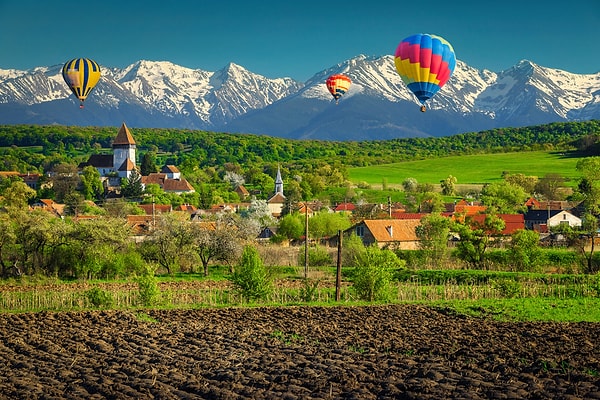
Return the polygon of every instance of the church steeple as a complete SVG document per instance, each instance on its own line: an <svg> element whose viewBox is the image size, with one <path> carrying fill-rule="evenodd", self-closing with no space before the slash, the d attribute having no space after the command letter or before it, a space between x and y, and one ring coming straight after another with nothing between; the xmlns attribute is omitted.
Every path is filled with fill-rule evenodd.
<svg viewBox="0 0 600 400"><path fill-rule="evenodd" d="M118 173L120 177L129 177L130 172L135 168L136 162L136 143L124 122L113 142L113 169Z"/></svg>
<svg viewBox="0 0 600 400"><path fill-rule="evenodd" d="M275 181L275 194L277 194L279 193L283 195L283 181L281 175L280 169L278 166L278 169Z"/></svg>

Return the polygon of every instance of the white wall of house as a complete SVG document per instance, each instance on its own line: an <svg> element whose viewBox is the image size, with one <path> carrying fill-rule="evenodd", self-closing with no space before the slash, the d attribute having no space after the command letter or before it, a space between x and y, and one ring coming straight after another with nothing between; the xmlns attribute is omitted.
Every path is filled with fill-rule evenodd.
<svg viewBox="0 0 600 400"><path fill-rule="evenodd" d="M562 211L549 219L548 220L548 227L556 226L562 224L566 224L573 227L576 226L581 226L582 222L581 219L567 211Z"/></svg>

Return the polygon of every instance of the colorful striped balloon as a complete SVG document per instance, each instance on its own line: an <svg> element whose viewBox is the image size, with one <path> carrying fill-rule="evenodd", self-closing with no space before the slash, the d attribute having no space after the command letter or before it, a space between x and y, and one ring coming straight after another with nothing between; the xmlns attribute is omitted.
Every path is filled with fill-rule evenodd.
<svg viewBox="0 0 600 400"><path fill-rule="evenodd" d="M95 61L84 58L78 58L68 61L63 67L62 72L63 78L73 93L80 101L80 108L83 108L83 103L92 90L98 82L101 76L100 67Z"/></svg>
<svg viewBox="0 0 600 400"><path fill-rule="evenodd" d="M351 84L350 78L342 74L337 74L329 77L326 81L326 85L329 91L335 99L337 104L342 95L344 95L348 90Z"/></svg>
<svg viewBox="0 0 600 400"><path fill-rule="evenodd" d="M439 36L427 34L415 34L401 41L395 52L395 65L397 71L406 85L415 95L423 106L421 111L424 111L425 102L435 95L444 85L452 75L456 65L456 58L453 48L449 42Z"/></svg>

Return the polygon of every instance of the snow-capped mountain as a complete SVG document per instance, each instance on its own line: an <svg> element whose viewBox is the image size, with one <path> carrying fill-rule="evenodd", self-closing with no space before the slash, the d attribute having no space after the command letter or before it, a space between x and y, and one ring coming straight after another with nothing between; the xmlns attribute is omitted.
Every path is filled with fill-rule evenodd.
<svg viewBox="0 0 600 400"><path fill-rule="evenodd" d="M598 119L600 115L600 73L583 75L542 67L525 60L507 70L498 73L473 68L459 60L452 78L430 102L426 113L420 113L417 103L396 72L392 56L370 57L361 55L315 74L305 83L288 78L270 79L251 72L233 63L216 72L186 68L169 62L139 61L123 69L102 66L102 77L81 111L62 79L61 66L41 67L26 71L0 70L0 124L46 124L118 126L124 121L130 126L201 129L271 135L292 138L307 138L333 140L389 139L399 137L441 136L500 127L532 125L558 121ZM344 73L352 79L352 87L336 105L324 84L326 78L333 73Z"/></svg>

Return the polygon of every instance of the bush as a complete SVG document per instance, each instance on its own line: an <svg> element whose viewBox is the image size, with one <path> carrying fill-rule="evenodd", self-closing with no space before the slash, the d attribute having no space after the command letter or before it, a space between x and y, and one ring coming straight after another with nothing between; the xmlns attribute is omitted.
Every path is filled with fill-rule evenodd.
<svg viewBox="0 0 600 400"><path fill-rule="evenodd" d="M94 287L84 293L85 298L96 308L104 307L108 308L113 306L114 302L114 299L111 293L104 290L98 287Z"/></svg>
<svg viewBox="0 0 600 400"><path fill-rule="evenodd" d="M273 289L272 279L261 259L257 249L253 246L247 244L244 248L240 261L230 279L240 293L247 301L260 300L264 300L272 293Z"/></svg>
<svg viewBox="0 0 600 400"><path fill-rule="evenodd" d="M159 304L161 299L161 292L158 285L154 272L151 267L146 267L144 273L136 279L138 286L138 292L139 300L142 305L147 307L154 306Z"/></svg>
<svg viewBox="0 0 600 400"><path fill-rule="evenodd" d="M379 249L375 244L366 248L359 260L359 264L355 269L352 289L361 300L370 301L384 301L389 299L391 292L391 284L393 276L395 270L405 266L405 262L399 259L392 251Z"/></svg>
<svg viewBox="0 0 600 400"><path fill-rule="evenodd" d="M309 266L329 266L333 264L333 259L331 256L323 246L317 246L313 247L309 247L308 252L309 262ZM298 260L298 264L301 266L305 265L305 255L303 246L299 252Z"/></svg>
<svg viewBox="0 0 600 400"><path fill-rule="evenodd" d="M360 237L359 237L354 233L347 237L348 238L344 237L342 245L342 262L344 267L356 267L361 256L365 251L365 247Z"/></svg>

